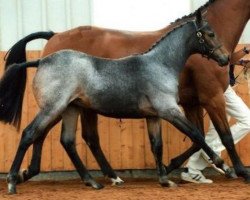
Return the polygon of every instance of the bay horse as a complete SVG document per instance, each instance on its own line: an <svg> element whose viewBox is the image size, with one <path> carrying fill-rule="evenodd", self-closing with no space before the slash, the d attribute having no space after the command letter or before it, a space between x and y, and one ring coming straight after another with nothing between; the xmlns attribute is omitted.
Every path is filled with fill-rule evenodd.
<svg viewBox="0 0 250 200"><path fill-rule="evenodd" d="M223 160L211 150L198 129L189 122L181 111L177 103L179 75L190 55L200 53L213 59L223 66L228 64L229 58L227 51L219 42L215 34L209 26L207 22L202 19L201 12L197 11L195 20L190 20L176 27L172 31L167 33L146 52L142 54L138 54L119 59L108 59L92 56L81 52L70 50L63 50L50 55L40 60L10 66L4 74L0 82L0 120L12 124L18 124L21 119L20 107L25 89L25 82L19 74L26 73L25 69L32 66L38 67L33 82L33 91L40 110L32 122L24 129L16 155L7 178L8 184L8 190L10 194L16 193L16 185L18 181L18 173L24 156L29 146L43 138L46 133L59 119L63 118L62 144L71 158L83 181L97 190L104 187L93 179L81 161L75 149L74 138L79 110L80 106L86 116L91 113L118 118L146 118L149 126L155 127L155 121L159 121L160 118L168 121L185 134L206 152L217 166L223 167ZM153 132L149 132L152 148L156 163L160 184L173 187L174 183L168 180L165 167L162 162L162 148Z"/></svg>
<svg viewBox="0 0 250 200"><path fill-rule="evenodd" d="M217 131L226 147L235 168L237 175L243 177L248 181L249 177L240 160L234 147L228 122L225 111L225 102L223 94L229 84L228 69L224 68L219 68L215 62L207 60L198 55L193 55L188 60L184 69L181 74L179 86L179 93L180 103L183 107L187 118L191 121L204 133L204 129L202 113L204 107L214 124ZM191 14L182 18L168 26L160 30L152 32L132 32L93 27L80 27L64 32L55 34L51 32L40 32L29 35L18 42L11 48L6 61L6 69L9 64L25 62L25 45L33 39L42 38L49 40L42 53L42 57L62 49L72 49L88 53L96 56L108 58L118 58L130 55L136 53L141 53L145 51L164 34L179 24L183 23L195 15ZM250 0L210 0L201 8L208 21L222 40L224 45L231 54L234 51L244 28L250 16ZM93 114L86 119L81 112L81 121L84 125L82 131L82 135L95 157L103 173L112 179L112 182L121 183L121 181L114 172L105 157L100 147L97 131L97 116ZM33 153L30 166L27 170L20 172L19 181L24 182L40 172L41 155L42 146L43 142L34 144ZM166 168L168 173L182 164L197 148L193 147L176 159L172 159L170 165ZM148 130L161 138L160 121L156 122L158 126L148 126Z"/></svg>

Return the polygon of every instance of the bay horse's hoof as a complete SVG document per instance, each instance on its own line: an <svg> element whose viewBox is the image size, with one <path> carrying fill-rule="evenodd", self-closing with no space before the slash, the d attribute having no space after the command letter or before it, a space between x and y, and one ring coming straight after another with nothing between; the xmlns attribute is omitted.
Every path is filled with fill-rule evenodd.
<svg viewBox="0 0 250 200"><path fill-rule="evenodd" d="M168 180L167 176L163 176L165 177L160 177L159 179L159 183L160 183L162 187L177 187L177 185L172 181Z"/></svg>
<svg viewBox="0 0 250 200"><path fill-rule="evenodd" d="M123 185L124 181L118 177L116 179L112 178L111 177L112 185L113 186L118 186Z"/></svg>
<svg viewBox="0 0 250 200"><path fill-rule="evenodd" d="M8 194L11 195L18 193L16 191L16 185L12 184L13 183L8 183Z"/></svg>
<svg viewBox="0 0 250 200"><path fill-rule="evenodd" d="M85 181L84 182L86 186L90 186L91 187L98 190L104 188L104 186L102 184L98 183L92 179L91 180Z"/></svg>

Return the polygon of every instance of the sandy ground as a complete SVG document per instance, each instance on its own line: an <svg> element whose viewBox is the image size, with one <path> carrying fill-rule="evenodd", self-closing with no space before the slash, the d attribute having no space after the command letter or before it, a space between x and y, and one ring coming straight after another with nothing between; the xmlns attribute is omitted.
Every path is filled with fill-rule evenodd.
<svg viewBox="0 0 250 200"><path fill-rule="evenodd" d="M21 200L51 200L49 199L58 200L76 200L101 199L99 200L126 199L132 200L141 199L147 200L158 199L181 200L206 200L210 199L223 200L221 199L230 200L250 200L250 185L245 184L242 179L229 180L221 176L219 177L213 177L214 183L209 185L188 183L183 183L178 180L174 180L179 186L175 188L162 188L158 183L156 179L125 179L125 184L121 186L111 186L107 180L103 179L98 179L98 181L105 185L105 188L97 191L85 186L80 180L60 181L30 181L17 186L18 194L14 195L7 195L6 181L2 180L0 182L0 200L10 199Z"/></svg>

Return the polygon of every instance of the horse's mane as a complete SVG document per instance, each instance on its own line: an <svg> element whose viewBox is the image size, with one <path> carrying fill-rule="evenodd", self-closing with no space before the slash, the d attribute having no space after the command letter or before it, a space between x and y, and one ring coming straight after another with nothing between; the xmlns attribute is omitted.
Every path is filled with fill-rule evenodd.
<svg viewBox="0 0 250 200"><path fill-rule="evenodd" d="M188 14L190 15L185 15L182 17L177 19L173 22L170 24L173 24L177 22L179 22L183 20L187 19L191 17L194 17L196 12L200 9L201 10L205 9L217 0L209 0L209 1L197 9L192 13Z"/></svg>
<svg viewBox="0 0 250 200"><path fill-rule="evenodd" d="M143 53L139 55L141 55L145 54L149 52L155 48L157 45L158 47L158 44L172 33L176 31L174 30L176 30L189 23L193 22L193 20L188 20L190 21L185 21L185 22L180 24L176 26L170 31L165 34L157 41L146 51Z"/></svg>
<svg viewBox="0 0 250 200"><path fill-rule="evenodd" d="M188 18L194 17L197 11L199 10L203 11L202 10L207 8L209 6L217 0L210 0L202 6L197 9L192 13L188 15L183 16L183 17L178 19L171 23L172 26L175 23L183 21L183 22L184 23L181 23L176 26L170 31L165 34L150 47L146 52L142 53L142 55L149 52L150 51L158 45L162 40L168 36L177 29L190 22L191 21L184 21L185 20L190 19Z"/></svg>

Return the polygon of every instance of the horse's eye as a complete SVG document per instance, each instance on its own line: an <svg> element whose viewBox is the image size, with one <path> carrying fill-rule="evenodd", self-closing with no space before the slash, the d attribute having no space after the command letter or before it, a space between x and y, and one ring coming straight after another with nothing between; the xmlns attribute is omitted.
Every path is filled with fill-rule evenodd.
<svg viewBox="0 0 250 200"><path fill-rule="evenodd" d="M214 32L209 32L208 35L210 37L215 37L215 36Z"/></svg>

